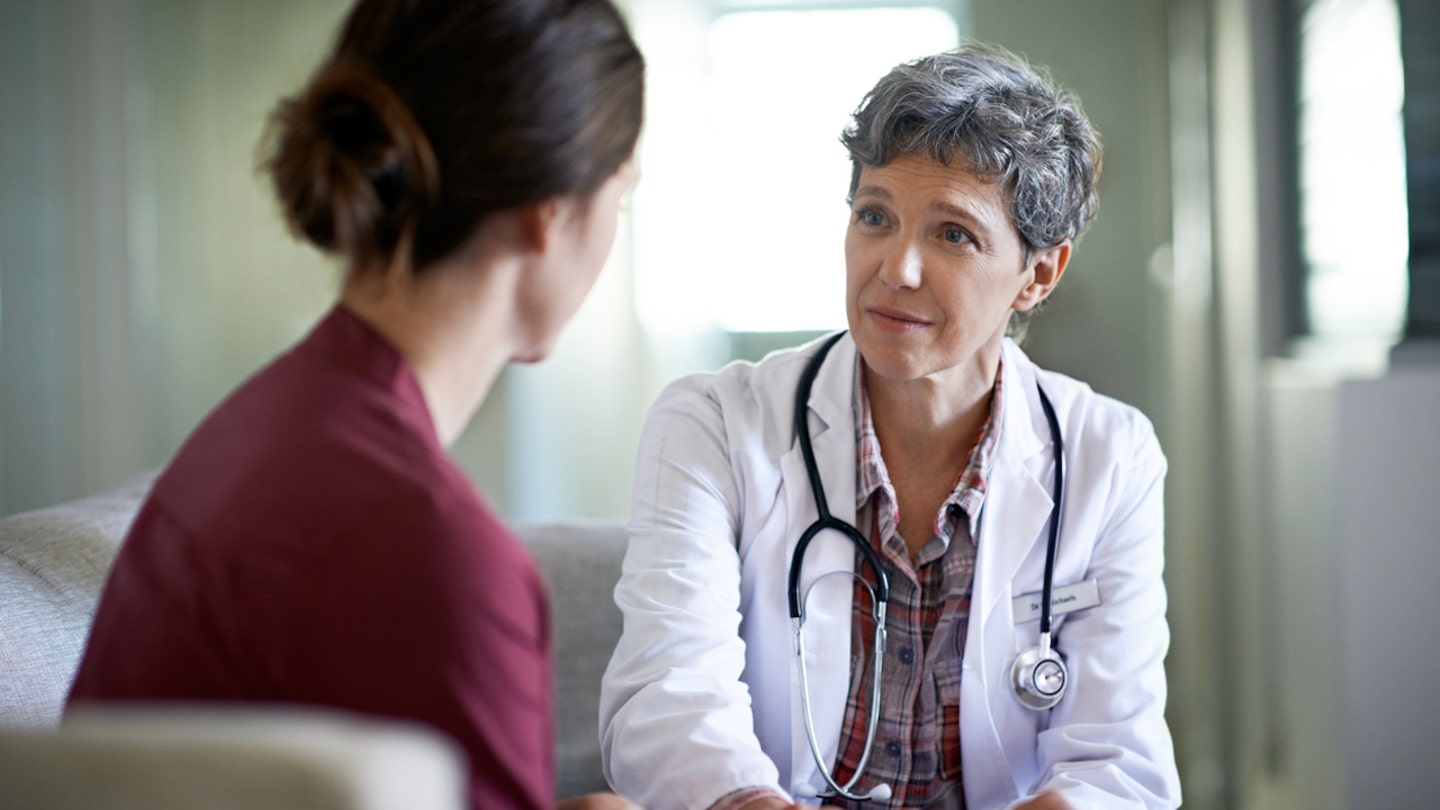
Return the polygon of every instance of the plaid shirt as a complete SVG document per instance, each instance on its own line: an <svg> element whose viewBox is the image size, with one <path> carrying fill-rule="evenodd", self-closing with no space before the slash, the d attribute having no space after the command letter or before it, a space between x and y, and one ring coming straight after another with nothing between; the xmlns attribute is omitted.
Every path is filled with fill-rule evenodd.
<svg viewBox="0 0 1440 810"><path fill-rule="evenodd" d="M924 543L912 564L905 540L900 536L897 497L884 465L858 358L854 400L859 457L857 489L857 523L869 537L889 576L891 589L887 623L886 657L880 693L882 704L871 757L857 787L865 791L880 781L891 785L892 797L885 806L964 808L959 737L960 675L973 582L979 517L998 441L1004 396L998 372L989 417L975 439L965 465L935 517L932 536ZM865 743L873 669L869 662L874 629L870 592L857 580L853 602L851 679L835 775L842 785L854 773ZM874 577L857 549L856 569L871 588ZM825 803L876 808L875 801L860 804L832 799Z"/></svg>

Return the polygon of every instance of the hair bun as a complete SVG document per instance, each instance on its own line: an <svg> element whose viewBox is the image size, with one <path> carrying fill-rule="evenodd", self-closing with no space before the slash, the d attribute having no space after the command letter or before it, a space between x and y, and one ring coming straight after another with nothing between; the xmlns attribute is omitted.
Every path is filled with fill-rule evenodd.
<svg viewBox="0 0 1440 810"><path fill-rule="evenodd" d="M266 164L289 225L320 248L354 258L388 254L417 217L439 197L439 171L431 144L406 103L383 80L352 64L338 59L315 76L300 96L282 101L271 118L270 154Z"/></svg>
<svg viewBox="0 0 1440 810"><path fill-rule="evenodd" d="M265 135L266 163L283 210L296 234L347 259L352 273L389 268L399 258L416 274L428 271L471 239L489 216L565 195L589 198L633 154L643 119L644 61L612 0L355 0L333 50L300 93L280 104Z"/></svg>

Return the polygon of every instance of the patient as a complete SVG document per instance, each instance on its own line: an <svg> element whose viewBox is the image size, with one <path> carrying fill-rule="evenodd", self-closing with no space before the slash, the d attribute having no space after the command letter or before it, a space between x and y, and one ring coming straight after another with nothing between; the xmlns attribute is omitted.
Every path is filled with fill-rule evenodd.
<svg viewBox="0 0 1440 810"><path fill-rule="evenodd" d="M345 266L338 302L301 342L241 386L200 425L157 481L114 563L69 702L176 700L298 703L420 721L456 739L468 753L472 806L542 808L554 806L553 726L547 603L537 566L447 453L507 362L542 360L595 281L614 240L619 204L636 177L632 157L642 122L644 61L610 0L362 0L351 11L333 51L298 95L282 101L273 115L265 165L291 228ZM581 803L624 804L618 797L596 794Z"/></svg>

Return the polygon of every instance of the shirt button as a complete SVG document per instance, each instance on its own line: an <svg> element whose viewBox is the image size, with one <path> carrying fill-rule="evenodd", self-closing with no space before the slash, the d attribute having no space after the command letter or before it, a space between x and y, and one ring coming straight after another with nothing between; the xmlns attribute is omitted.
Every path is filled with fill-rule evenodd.
<svg viewBox="0 0 1440 810"><path fill-rule="evenodd" d="M902 663L908 665L913 663L914 655L912 648L905 647L899 651L899 658Z"/></svg>
<svg viewBox="0 0 1440 810"><path fill-rule="evenodd" d="M886 744L886 752L892 756L899 756L901 753L901 747L899 743L895 741L891 741Z"/></svg>

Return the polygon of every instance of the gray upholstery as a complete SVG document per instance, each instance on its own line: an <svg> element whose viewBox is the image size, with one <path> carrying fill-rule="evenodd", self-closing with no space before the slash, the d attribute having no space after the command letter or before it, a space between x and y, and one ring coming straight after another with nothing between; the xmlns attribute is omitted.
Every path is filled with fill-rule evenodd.
<svg viewBox="0 0 1440 810"><path fill-rule="evenodd" d="M552 665L555 683L557 796L570 796L608 789L601 768L598 723L600 679L619 638L623 621L612 597L619 575L628 537L619 523L585 523L553 524L537 523L517 525L517 530L538 561L550 585L552 627Z"/></svg>
<svg viewBox="0 0 1440 810"><path fill-rule="evenodd" d="M56 725L84 643L97 600L113 557L152 478L148 475L137 478L110 493L0 520L0 727L48 728Z"/></svg>
<svg viewBox="0 0 1440 810"><path fill-rule="evenodd" d="M147 474L107 494L0 519L0 728L49 729L56 727L109 565L152 479ZM597 724L599 679L620 634L621 620L612 598L627 540L620 523L524 523L516 529L535 555L550 585L556 716L557 796L570 796L606 788L600 765Z"/></svg>

